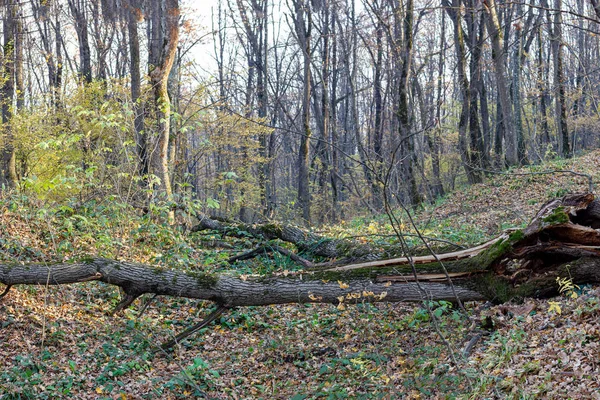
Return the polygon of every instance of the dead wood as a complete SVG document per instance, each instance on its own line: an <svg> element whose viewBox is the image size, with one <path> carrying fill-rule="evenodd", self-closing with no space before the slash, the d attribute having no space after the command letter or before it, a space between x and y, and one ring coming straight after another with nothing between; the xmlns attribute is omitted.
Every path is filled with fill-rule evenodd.
<svg viewBox="0 0 600 400"><path fill-rule="evenodd" d="M0 264L0 283L10 286L21 284L36 285L58 285L96 280L121 287L125 295L117 309L127 307L136 298L146 293L209 300L226 307L295 303L319 302L331 304L388 301L455 300L455 295L462 301L487 299L498 303L521 297L543 297L557 294L556 277L572 279L575 284L600 283L600 233L591 227L573 221L597 221L597 202L591 194L569 196L546 203L527 228L502 235L481 245L465 250L433 256L413 257L418 273L414 275L407 257L338 266L291 273L281 273L263 277L235 277L227 275L214 275L201 272L164 269L138 264L98 258L92 258L75 262L50 264ZM442 269L440 261L445 265L448 275ZM447 281L452 278L453 288Z"/></svg>
<svg viewBox="0 0 600 400"><path fill-rule="evenodd" d="M265 245L239 255L233 256L228 259L228 263L232 264L238 261L246 260L251 259L263 254L267 254L273 252L277 252L288 257L297 263L305 268L314 268L315 264L301 257L287 249L276 245L271 244L269 245Z"/></svg>
<svg viewBox="0 0 600 400"><path fill-rule="evenodd" d="M295 226L272 223L258 224L254 225L239 223L226 223L203 216L199 216L199 223L191 229L193 233L208 230L216 231L221 234L240 238L251 237L263 240L279 240L294 244L300 252L318 257L322 257L330 259L339 258L358 260L372 260L381 258L386 254L383 250L370 245L346 239L335 239L323 237L303 230Z"/></svg>

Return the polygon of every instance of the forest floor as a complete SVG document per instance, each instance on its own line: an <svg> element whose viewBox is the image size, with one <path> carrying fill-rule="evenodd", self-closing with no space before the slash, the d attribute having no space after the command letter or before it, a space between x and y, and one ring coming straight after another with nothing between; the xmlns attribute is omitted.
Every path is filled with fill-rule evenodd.
<svg viewBox="0 0 600 400"><path fill-rule="evenodd" d="M466 303L466 313L445 302L430 303L435 318L420 304L361 304L341 310L331 305L289 305L243 308L224 313L216 323L185 340L171 352L151 352L158 345L202 319L211 308L207 302L158 297L140 317L141 299L119 316L108 315L120 298L116 288L96 282L58 287L15 287L0 302L0 399L55 398L98 399L173 399L177 398L254 399L489 398L600 399L600 289L591 287L573 288L575 295L496 306L480 303ZM231 240L207 234L191 234L180 229L169 229L154 219L137 217L113 198L100 203L55 204L23 195L0 198L0 260L5 261L47 261L71 259L91 254L125 260L235 274L260 273L297 268L288 258L279 255L228 265L227 258L252 246L248 239ZM492 176L483 184L470 186L447 196L437 204L423 208L415 215L419 228L427 236L469 246L495 236L505 228L525 225L544 201L569 192L586 192L586 178L563 175ZM319 230L323 236L362 236L358 240L393 242L392 231L384 216L377 218L359 218ZM550 169L570 169L593 175L596 182L600 182L600 150L572 160L560 160L545 166ZM488 331L478 329L482 321L493 321L494 328ZM219 241L228 240L233 248L219 247ZM463 352L469 343L474 344L469 354ZM543 170L530 167L519 172ZM474 335L482 335L479 341L471 341Z"/></svg>

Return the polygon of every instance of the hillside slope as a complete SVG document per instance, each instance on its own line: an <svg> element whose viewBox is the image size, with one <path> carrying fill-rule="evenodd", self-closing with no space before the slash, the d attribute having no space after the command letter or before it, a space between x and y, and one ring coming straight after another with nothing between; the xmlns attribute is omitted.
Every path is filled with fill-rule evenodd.
<svg viewBox="0 0 600 400"><path fill-rule="evenodd" d="M341 309L327 305L295 305L237 309L178 346L173 353L152 353L153 348L203 318L210 305L181 299L157 298L140 318L141 301L118 317L107 315L120 296L114 288L96 282L65 287L23 287L12 290L0 303L0 395L2 399L31 398L239 398L324 399L359 398L597 398L600 387L600 324L600 292L593 288L575 288L563 283L567 295L551 300L493 307L485 304L467 304L467 315L443 301L430 304L435 319L421 306L398 304L357 305ZM249 245L244 239L223 243L223 238L195 235L161 226L158 219L143 219L114 201L85 205L74 204L52 205L24 196L0 199L0 257L5 261L45 261L75 258L89 254L163 265L242 274L294 268L286 257L264 258L231 266L225 260ZM569 175L536 175L512 177L503 175L491 177L488 183L467 187L450 195L436 206L418 212L419 226L430 235L467 245L496 235L504 227L524 225L544 201L568 191L586 191L587 180ZM575 159L547 164L543 169L570 169L594 175L594 180L600 179L600 150ZM364 229L378 233L391 231L382 218L375 226L352 222L330 229L339 235L354 235Z"/></svg>

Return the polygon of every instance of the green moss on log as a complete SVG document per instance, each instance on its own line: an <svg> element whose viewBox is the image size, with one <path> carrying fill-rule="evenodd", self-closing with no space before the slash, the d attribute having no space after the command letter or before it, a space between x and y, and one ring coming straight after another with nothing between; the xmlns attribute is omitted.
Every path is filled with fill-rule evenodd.
<svg viewBox="0 0 600 400"><path fill-rule="evenodd" d="M570 221L569 217L565 211L565 209L562 205L553 210L551 214L543 218L542 220L545 226L567 223Z"/></svg>
<svg viewBox="0 0 600 400"><path fill-rule="evenodd" d="M282 233L282 227L277 224L271 223L269 224L265 224L261 226L260 225L260 230L266 237L271 238L281 237Z"/></svg>
<svg viewBox="0 0 600 400"><path fill-rule="evenodd" d="M520 240L524 239L525 236L523 231L522 229L518 229L510 234L509 237L509 241L513 244Z"/></svg>
<svg viewBox="0 0 600 400"><path fill-rule="evenodd" d="M216 285L218 281L218 277L215 275L202 272L194 271L185 271L184 273L188 276L194 278L200 287L208 289L212 288Z"/></svg>

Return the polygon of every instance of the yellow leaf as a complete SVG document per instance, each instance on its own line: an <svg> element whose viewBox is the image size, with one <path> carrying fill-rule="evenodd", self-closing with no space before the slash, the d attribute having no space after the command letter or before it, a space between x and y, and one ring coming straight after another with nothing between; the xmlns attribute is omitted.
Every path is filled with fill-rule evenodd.
<svg viewBox="0 0 600 400"><path fill-rule="evenodd" d="M343 303L339 303L337 307L338 310L345 310L345 307Z"/></svg>
<svg viewBox="0 0 600 400"><path fill-rule="evenodd" d="M560 306L558 302L553 301L549 301L548 303L549 305L548 312L556 312L557 314L561 314L562 311Z"/></svg>
<svg viewBox="0 0 600 400"><path fill-rule="evenodd" d="M336 298L340 301L338 302L342 303L344 301L345 297L346 296L340 296Z"/></svg>
<svg viewBox="0 0 600 400"><path fill-rule="evenodd" d="M338 280L338 283L341 289L345 289L349 288L349 285L343 282Z"/></svg>
<svg viewBox="0 0 600 400"><path fill-rule="evenodd" d="M389 281L387 282L382 286L387 287L389 287L393 284L391 283L393 282Z"/></svg>
<svg viewBox="0 0 600 400"><path fill-rule="evenodd" d="M101 394L103 393L103 389L101 387L97 387L95 391L96 391L97 394Z"/></svg>

